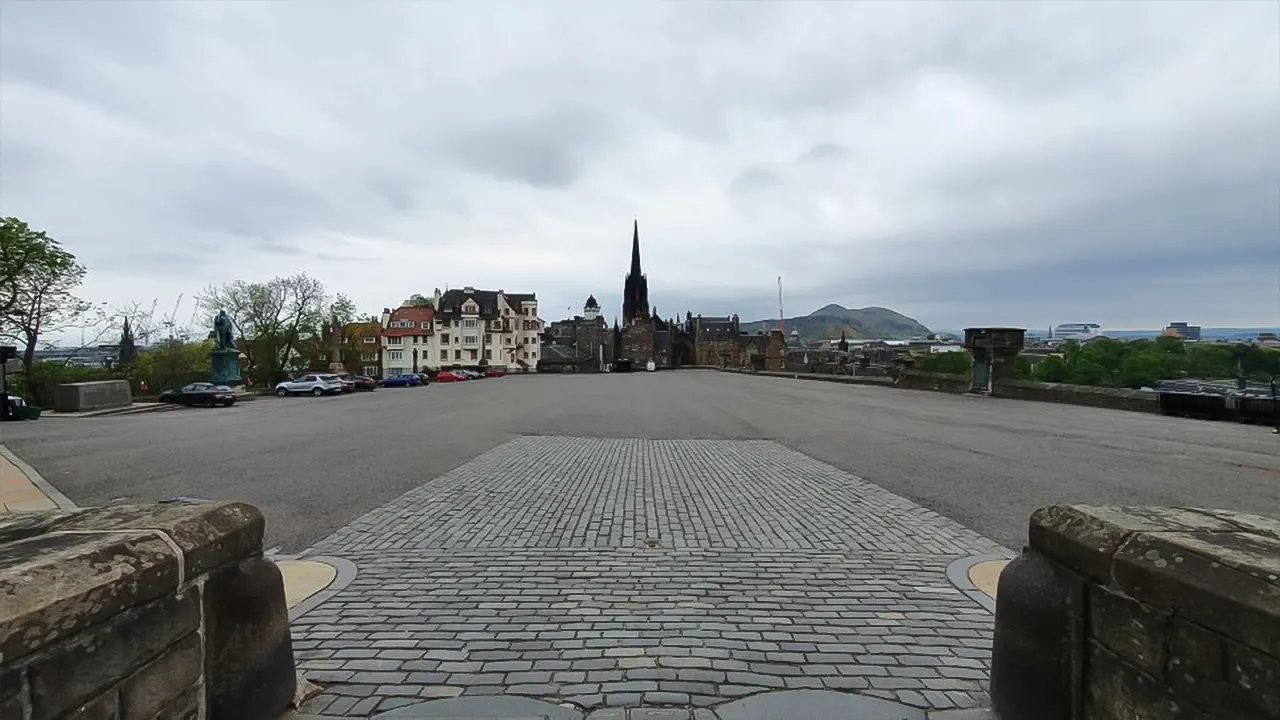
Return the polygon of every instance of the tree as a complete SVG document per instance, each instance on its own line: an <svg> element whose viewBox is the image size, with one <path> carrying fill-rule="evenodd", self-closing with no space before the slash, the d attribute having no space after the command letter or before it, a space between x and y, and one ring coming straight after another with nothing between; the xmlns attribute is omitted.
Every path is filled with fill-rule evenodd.
<svg viewBox="0 0 1280 720"><path fill-rule="evenodd" d="M401 304L402 307L434 307L434 299L426 297L416 292Z"/></svg>
<svg viewBox="0 0 1280 720"><path fill-rule="evenodd" d="M317 334L334 306L322 282L303 273L263 282L238 281L221 286L210 286L198 299L199 304L211 317L221 310L226 311L243 343L243 351L257 379L262 382L270 382L282 378L288 371L297 369L297 350L302 340Z"/></svg>
<svg viewBox="0 0 1280 720"><path fill-rule="evenodd" d="M1070 370L1064 358L1054 355L1047 356L1035 366L1034 375L1035 379L1043 382L1056 383L1066 382L1070 375Z"/></svg>
<svg viewBox="0 0 1280 720"><path fill-rule="evenodd" d="M0 218L0 338L12 340L23 347L22 359L25 372L29 375L34 363L34 354L41 337L70 328L94 307L72 293L82 282L86 270L71 253L65 250L43 231L36 231L15 217Z"/></svg>
<svg viewBox="0 0 1280 720"><path fill-rule="evenodd" d="M130 323L129 319L127 316L123 323L119 345L119 350L117 356L117 365L122 368L127 368L131 366L136 359L138 354L138 350Z"/></svg>

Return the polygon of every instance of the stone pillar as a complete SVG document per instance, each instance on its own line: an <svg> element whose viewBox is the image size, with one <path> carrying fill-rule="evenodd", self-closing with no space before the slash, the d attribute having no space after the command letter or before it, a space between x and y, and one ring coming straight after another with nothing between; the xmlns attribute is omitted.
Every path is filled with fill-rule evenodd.
<svg viewBox="0 0 1280 720"><path fill-rule="evenodd" d="M207 503L161 504L0 515L0 557L6 558L0 584L5 613L0 613L0 717L43 719L65 717L277 719L291 703L296 682L283 581L275 565L262 557L263 518L256 509L242 503Z"/></svg>

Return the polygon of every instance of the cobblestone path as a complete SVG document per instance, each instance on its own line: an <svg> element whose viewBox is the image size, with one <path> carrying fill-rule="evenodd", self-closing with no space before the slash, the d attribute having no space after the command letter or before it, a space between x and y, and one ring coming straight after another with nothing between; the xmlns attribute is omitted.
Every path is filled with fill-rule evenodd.
<svg viewBox="0 0 1280 720"><path fill-rule="evenodd" d="M433 698L503 694L569 702L582 709L652 706L706 707L773 689L826 689L858 693L928 710L984 706L992 615L947 581L946 567L959 557L1008 553L1006 549L937 514L823 463L768 441L597 439L529 436L513 440L377 509L317 544L306 554L347 558L359 568L353 582L294 622L297 657L308 678L326 689L303 708L309 714L360 717Z"/></svg>

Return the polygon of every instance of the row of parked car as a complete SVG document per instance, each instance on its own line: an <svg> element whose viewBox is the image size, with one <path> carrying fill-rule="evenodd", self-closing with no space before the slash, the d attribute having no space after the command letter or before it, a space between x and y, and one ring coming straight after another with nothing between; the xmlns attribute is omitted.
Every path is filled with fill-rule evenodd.
<svg viewBox="0 0 1280 720"><path fill-rule="evenodd" d="M280 397L305 394L315 396L334 395L346 392L371 391L380 386L385 388L398 387L414 387L427 385L433 382L456 382L505 376L506 372L495 368L489 368L483 372L465 369L441 370L433 378L425 373L407 373L388 377L378 381L370 377L348 373L310 373L276 384L274 391Z"/></svg>

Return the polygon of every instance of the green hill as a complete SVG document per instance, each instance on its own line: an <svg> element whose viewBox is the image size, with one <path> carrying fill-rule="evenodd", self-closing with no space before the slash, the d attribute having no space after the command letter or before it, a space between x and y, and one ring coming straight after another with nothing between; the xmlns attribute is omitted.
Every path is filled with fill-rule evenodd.
<svg viewBox="0 0 1280 720"><path fill-rule="evenodd" d="M842 331L851 339L905 339L913 337L928 335L931 331L916 320L886 308L876 307L849 309L836 304L829 304L806 316L787 318L785 323L788 334L793 330L797 331L802 339L839 338ZM771 329L777 326L777 319L770 319L741 324L741 330L752 332Z"/></svg>

